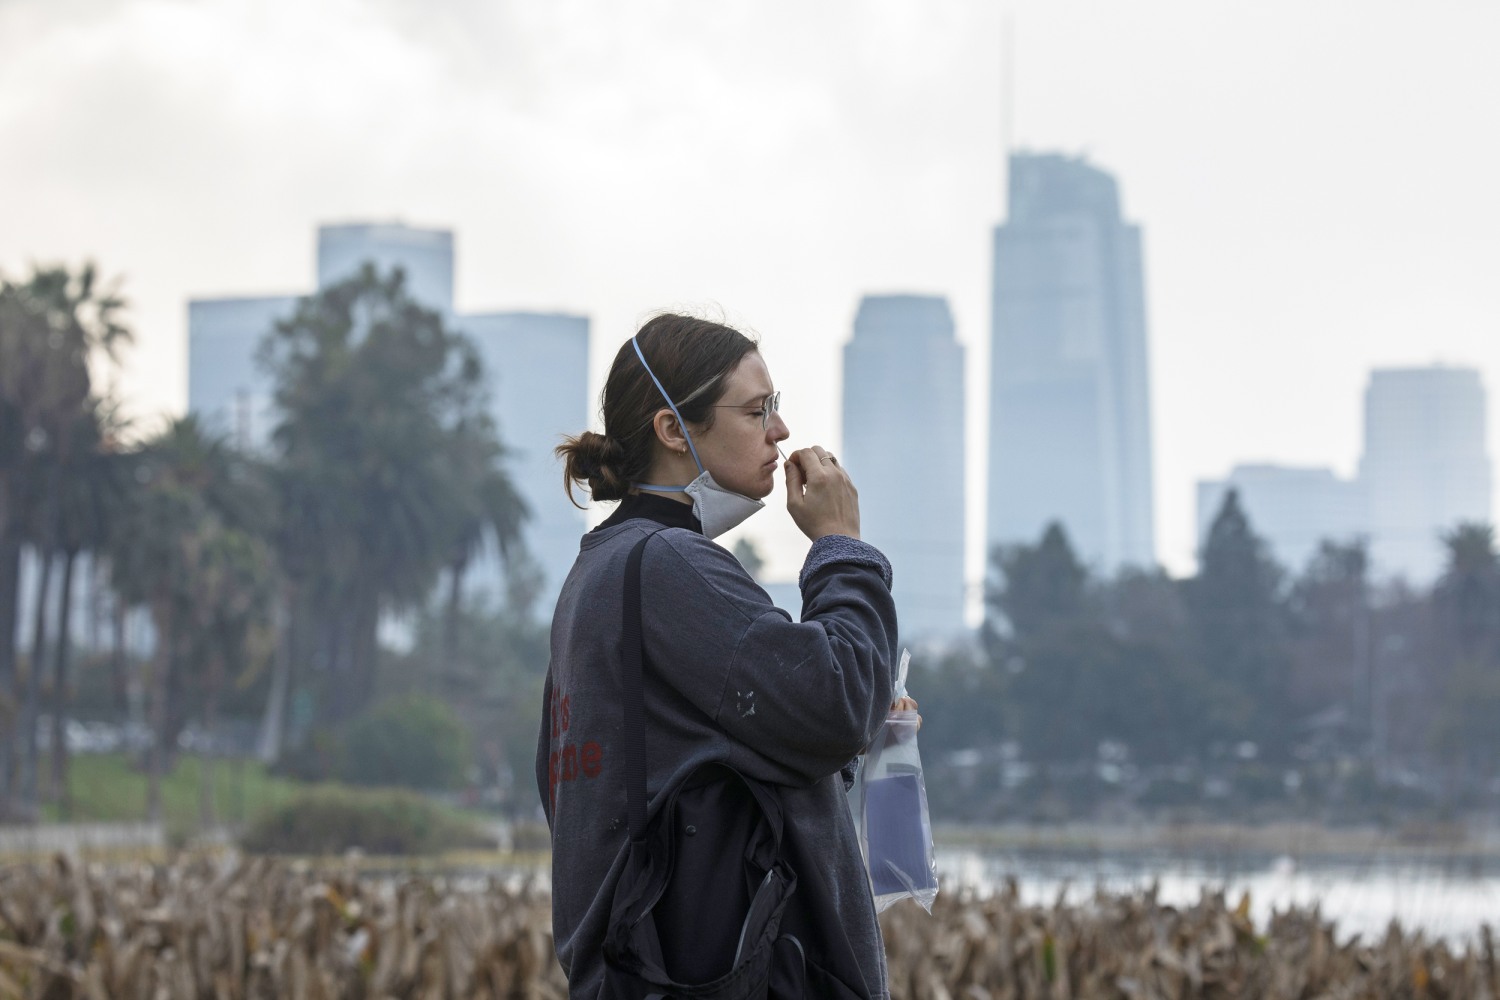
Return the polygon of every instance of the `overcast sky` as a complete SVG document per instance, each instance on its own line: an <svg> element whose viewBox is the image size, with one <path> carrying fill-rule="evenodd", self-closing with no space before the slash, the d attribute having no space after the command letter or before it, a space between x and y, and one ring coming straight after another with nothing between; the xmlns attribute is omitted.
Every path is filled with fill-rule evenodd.
<svg viewBox="0 0 1500 1000"><path fill-rule="evenodd" d="M937 469L910 455L912 493L953 487L969 472L971 576L979 573L991 227L1003 218L1001 4L964 0L444 0L0 0L0 271L19 276L30 261L95 261L124 281L139 339L123 386L140 414L184 409L187 298L308 290L318 222L393 219L456 230L458 309L543 308L586 313L594 320L594 382L643 314L669 305L709 306L760 334L797 445L838 443L838 355L862 293L908 291L948 295L970 357L970 469ZM1013 140L1019 148L1082 154L1120 179L1126 215L1144 227L1153 399L1158 556L1176 573L1193 564L1193 482L1250 460L1356 469L1363 389L1370 367L1443 362L1479 366L1493 391L1500 373L1500 3L1363 0L1022 0L1007 5L1015 31ZM803 548L778 504L743 529L769 546L775 573L794 574Z"/></svg>

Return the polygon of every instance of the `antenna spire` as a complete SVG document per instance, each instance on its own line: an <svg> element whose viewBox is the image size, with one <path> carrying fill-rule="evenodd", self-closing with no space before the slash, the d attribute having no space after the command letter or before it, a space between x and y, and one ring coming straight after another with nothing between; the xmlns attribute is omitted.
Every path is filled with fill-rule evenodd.
<svg viewBox="0 0 1500 1000"><path fill-rule="evenodd" d="M1015 57L1014 52L1015 30L1013 13L1008 9L1002 13L1001 36L1001 193L1002 216L1008 205L1008 180L1009 164L1014 138Z"/></svg>

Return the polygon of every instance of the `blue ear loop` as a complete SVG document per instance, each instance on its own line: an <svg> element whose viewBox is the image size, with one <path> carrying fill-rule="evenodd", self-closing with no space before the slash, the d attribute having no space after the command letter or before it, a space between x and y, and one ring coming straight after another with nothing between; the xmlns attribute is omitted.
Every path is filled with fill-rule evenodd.
<svg viewBox="0 0 1500 1000"><path fill-rule="evenodd" d="M705 470L698 456L685 422L661 382L655 375L646 360L636 338L632 336L631 343L643 366L676 417L682 429L692 455L701 475ZM687 492L684 486L658 486L641 483L632 483L635 488L663 492Z"/></svg>

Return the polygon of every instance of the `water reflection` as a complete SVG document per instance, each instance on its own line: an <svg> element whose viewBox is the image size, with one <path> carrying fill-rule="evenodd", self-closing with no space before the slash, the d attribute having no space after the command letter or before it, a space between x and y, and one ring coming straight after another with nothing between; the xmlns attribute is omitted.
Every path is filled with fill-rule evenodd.
<svg viewBox="0 0 1500 1000"><path fill-rule="evenodd" d="M957 849L938 849L937 858L945 888L962 886L987 894L1014 876L1024 903L1039 905L1086 902L1098 888L1111 893L1140 892L1156 884L1159 901L1173 905L1190 905L1206 890L1223 889L1232 906L1242 893L1249 892L1253 919L1260 928L1275 910L1318 907L1325 918L1334 921L1340 943L1357 934L1366 942L1383 936L1393 919L1405 928L1460 944L1476 940L1481 924L1500 922L1500 864L1482 857L1400 858L1320 858L1312 862L1281 856L1088 855Z"/></svg>

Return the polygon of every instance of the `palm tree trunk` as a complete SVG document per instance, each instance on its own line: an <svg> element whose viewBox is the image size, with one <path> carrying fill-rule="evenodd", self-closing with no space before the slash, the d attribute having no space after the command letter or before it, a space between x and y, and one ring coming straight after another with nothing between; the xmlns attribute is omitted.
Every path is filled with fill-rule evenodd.
<svg viewBox="0 0 1500 1000"><path fill-rule="evenodd" d="M217 708L222 671L218 656L214 656L208 666L209 674L202 715L203 729L203 741L200 756L199 821L200 832L207 833L216 825L213 782L213 740L215 732Z"/></svg>
<svg viewBox="0 0 1500 1000"><path fill-rule="evenodd" d="M0 509L0 819L9 814L15 787L17 713L18 705L16 682L16 641L19 588L20 549L19 541L10 530L5 512ZM6 507L5 483L0 480L0 508Z"/></svg>
<svg viewBox="0 0 1500 1000"><path fill-rule="evenodd" d="M32 648L26 681L21 726L24 751L22 774L22 800L25 807L34 810L38 800L39 745L38 730L41 684L41 678L45 668L47 629L47 600L50 589L53 553L45 547L39 550L40 566L40 577L37 585Z"/></svg>
<svg viewBox="0 0 1500 1000"><path fill-rule="evenodd" d="M279 759L284 740L286 712L291 680L292 666L295 654L296 589L288 585L285 603L277 608L279 631L269 692L257 747L257 758L269 765Z"/></svg>
<svg viewBox="0 0 1500 1000"><path fill-rule="evenodd" d="M127 608L123 599L117 592L111 597L111 645L110 660L111 684L116 711L120 717L129 717L131 712L130 681L127 670L126 631Z"/></svg>
<svg viewBox="0 0 1500 1000"><path fill-rule="evenodd" d="M56 632L56 643L52 709L51 769L51 797L59 806L60 817L65 820L71 818L71 798L68 779L69 760L66 733L70 696L69 686L70 624L74 569L77 551L66 551L63 558L63 572Z"/></svg>
<svg viewBox="0 0 1500 1000"><path fill-rule="evenodd" d="M459 629L462 610L462 591L468 559L464 557L456 560L449 567L450 578L447 605L445 613L442 663L435 665L432 669L433 676L429 679L430 691L437 692L440 688L440 680L443 675L454 670L458 659Z"/></svg>
<svg viewBox="0 0 1500 1000"><path fill-rule="evenodd" d="M353 698L351 716L367 708L374 696L378 654L377 634L379 615L379 597L373 588L361 588L353 617L354 633L352 647L352 692Z"/></svg>
<svg viewBox="0 0 1500 1000"><path fill-rule="evenodd" d="M160 823L162 818L161 797L161 782L163 774L163 744L165 737L167 714L168 675L172 659L172 615L169 598L162 601L154 618L157 625L156 647L151 668L149 707L149 721L150 739L147 760L147 822Z"/></svg>

